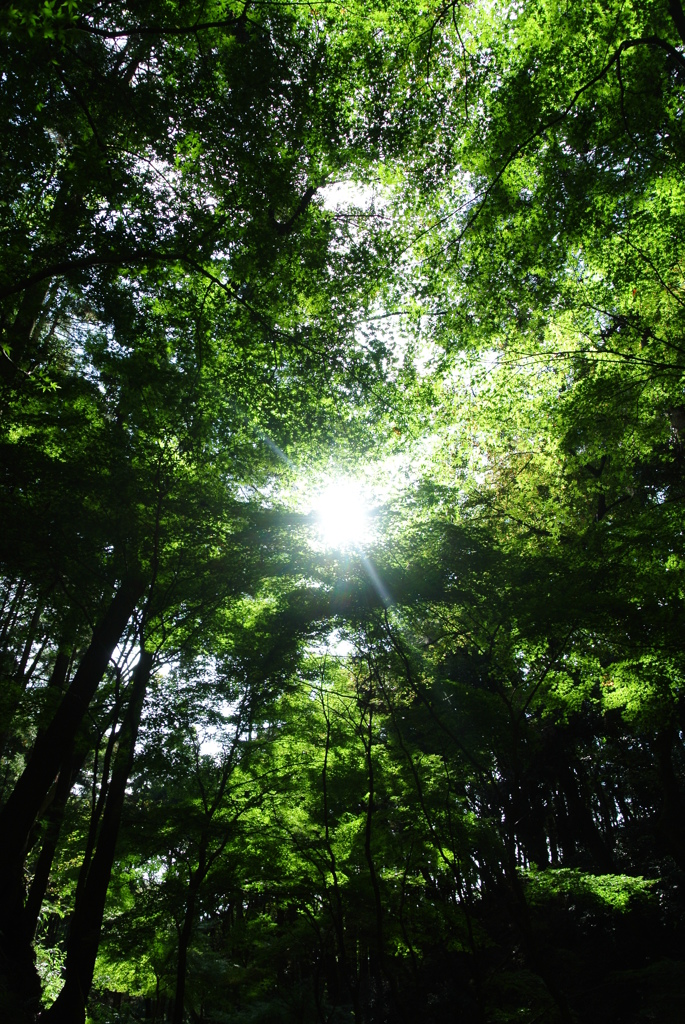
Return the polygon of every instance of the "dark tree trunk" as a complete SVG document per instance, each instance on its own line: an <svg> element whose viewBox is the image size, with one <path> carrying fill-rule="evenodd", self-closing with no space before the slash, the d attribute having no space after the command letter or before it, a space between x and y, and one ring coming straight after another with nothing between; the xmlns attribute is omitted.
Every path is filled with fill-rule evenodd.
<svg viewBox="0 0 685 1024"><path fill-rule="evenodd" d="M191 882L191 887L186 905L183 924L179 934L176 985L171 1020L171 1024L183 1024L187 970L187 958L195 914L196 891Z"/></svg>
<svg viewBox="0 0 685 1024"><path fill-rule="evenodd" d="M39 1004L40 988L31 944L33 932L28 930L24 909L24 861L31 830L65 758L72 747L78 730L105 671L113 651L123 632L143 589L139 579L124 582L112 601L103 620L94 631L93 638L51 722L36 742L30 759L0 815L0 834L3 838L0 856L0 989L4 988L4 997L15 1008L16 1020L31 1019Z"/></svg>
<svg viewBox="0 0 685 1024"><path fill-rule="evenodd" d="M521 845L527 859L542 869L549 865L549 852L547 846L545 830L545 809L540 798L537 785L529 778L524 776L521 780L514 779L510 790L511 808L508 816L513 825L516 838Z"/></svg>
<svg viewBox="0 0 685 1024"><path fill-rule="evenodd" d="M29 287L24 293L14 322L7 333L5 345L0 352L0 374L8 384L13 383L19 371L36 332L36 327L49 291L49 280Z"/></svg>
<svg viewBox="0 0 685 1024"><path fill-rule="evenodd" d="M46 815L47 819L43 843L26 901L24 919L26 932L34 936L41 907L44 899L66 809L71 790L84 763L91 745L87 730L82 728L74 746L68 753L63 764L55 787L54 796ZM69 658L65 656L68 664Z"/></svg>
<svg viewBox="0 0 685 1024"><path fill-rule="evenodd" d="M56 659L48 684L49 687L58 687L61 689L65 681L70 662L70 656L60 651L57 655ZM19 702L17 699L16 705L10 710L7 720L7 727L0 740L0 754L4 751L12 735L12 720ZM22 694L29 677L27 677L21 681L23 685L21 689ZM41 735L43 730L39 727L38 734Z"/></svg>
<svg viewBox="0 0 685 1024"><path fill-rule="evenodd" d="M556 1007L561 1024L574 1024L574 1018L565 995L557 979L558 971L550 958L548 949L537 940L530 918L526 897L521 885L514 856L510 852L504 865L507 881L512 897L509 901L512 917L519 930L522 940L524 956L527 966L540 977Z"/></svg>
<svg viewBox="0 0 685 1024"><path fill-rule="evenodd" d="M65 984L56 1001L40 1018L42 1024L81 1024L85 1021L86 1003L91 986L100 937L108 886L112 869L127 785L133 763L135 746L145 696L152 666L152 655L143 651L135 670L130 701L121 727L116 755L96 849L72 917L67 948Z"/></svg>
<svg viewBox="0 0 685 1024"><path fill-rule="evenodd" d="M329 996L334 1006L339 1003L342 993L352 1001L354 1021L361 1021L359 998L359 987L356 966L350 965L345 940L343 903L340 889L335 852L330 839L328 781L328 762L331 745L331 725L327 707L323 702L323 710L326 722L326 736L322 774L322 785L324 820L324 839L330 864L333 887L334 906L331 907L335 934L335 943L337 950L337 958L334 954L327 966L334 971L328 970L328 982Z"/></svg>
<svg viewBox="0 0 685 1024"><path fill-rule="evenodd" d="M614 870L612 855L593 817L589 802L590 787L587 785L579 765L559 759L557 766L560 787L564 794L568 807L571 832L584 849L586 857L590 860L590 868L606 875Z"/></svg>
<svg viewBox="0 0 685 1024"><path fill-rule="evenodd" d="M662 797L661 808L655 824L655 832L658 840L665 852L671 855L681 869L685 871L685 803L674 767L672 756L673 748L676 737L676 731L674 725L669 725L658 733L651 745L656 764Z"/></svg>
<svg viewBox="0 0 685 1024"><path fill-rule="evenodd" d="M679 36L683 43L685 43L685 15L680 0L669 0L668 5L669 11Z"/></svg>
<svg viewBox="0 0 685 1024"><path fill-rule="evenodd" d="M0 635L0 652L4 652L7 640L11 635L21 607L21 602L25 593L27 584L25 580L20 580L17 584L15 591L11 599L9 608Z"/></svg>
<svg viewBox="0 0 685 1024"><path fill-rule="evenodd" d="M114 649L121 637L143 589L139 580L124 582L112 601L103 620L95 629L92 640L82 659L78 669L51 722L37 741L28 763L0 815L0 832L4 837L3 849L0 855L0 880L9 872L16 869L18 858L23 864L23 856L33 822L58 772L63 759L73 742L83 718L104 674Z"/></svg>
<svg viewBox="0 0 685 1024"><path fill-rule="evenodd" d="M49 681L48 686L55 688L62 689L67 679L71 658L71 652L64 650L60 650L57 655Z"/></svg>
<svg viewBox="0 0 685 1024"><path fill-rule="evenodd" d="M27 897L24 913L24 926L26 934L35 934L40 911L45 895L68 799L71 789L74 775L73 752L70 751L62 765L57 783L54 799L48 811L46 828L43 842Z"/></svg>

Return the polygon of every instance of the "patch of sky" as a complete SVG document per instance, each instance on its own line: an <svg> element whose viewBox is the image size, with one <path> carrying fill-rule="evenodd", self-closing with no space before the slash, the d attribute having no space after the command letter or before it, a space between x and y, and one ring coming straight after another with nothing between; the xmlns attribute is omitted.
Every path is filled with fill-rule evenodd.
<svg viewBox="0 0 685 1024"><path fill-rule="evenodd" d="M319 189L318 194L323 200L323 207L330 211L337 212L352 208L367 210L379 203L383 202L381 195L371 185L349 180L333 182Z"/></svg>
<svg viewBox="0 0 685 1024"><path fill-rule="evenodd" d="M356 648L353 642L338 629L334 629L323 638L311 643L308 647L310 653L317 656L342 659L350 656L355 653Z"/></svg>

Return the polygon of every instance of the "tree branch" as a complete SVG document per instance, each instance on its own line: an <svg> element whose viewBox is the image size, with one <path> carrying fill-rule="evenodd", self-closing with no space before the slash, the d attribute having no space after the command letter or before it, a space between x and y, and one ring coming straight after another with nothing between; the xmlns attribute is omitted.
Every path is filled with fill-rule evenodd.
<svg viewBox="0 0 685 1024"><path fill-rule="evenodd" d="M279 235L285 236L291 233L298 218L303 215L309 206L316 191L315 187L310 186L306 190L293 214L284 222L277 221L273 210L269 210L269 218L272 225Z"/></svg>
<svg viewBox="0 0 685 1024"><path fill-rule="evenodd" d="M678 51L676 47L659 36L653 35L637 38L630 38L623 41L617 48L602 69L576 90L571 99L563 109L553 117L539 126L525 139L513 148L486 188L479 196L480 202L473 214L469 217L455 240L446 247L458 246L480 215L485 206L487 200L507 169L525 150L534 140L565 119L585 92L604 78L610 69L619 62L621 56L625 51L640 46L652 46L662 49L678 62L685 70L685 56ZM432 253L422 263L427 262L436 253ZM445 216L442 220L449 219Z"/></svg>
<svg viewBox="0 0 685 1024"><path fill-rule="evenodd" d="M669 12L679 36L685 44L685 14L680 0L669 0Z"/></svg>
<svg viewBox="0 0 685 1024"><path fill-rule="evenodd" d="M244 34L244 28L247 18L247 13L252 1L248 0L240 14L232 17L208 22L202 22L187 26L166 26L142 25L120 30L112 31L95 27L87 24L82 18L75 25L76 30L105 39L113 39L146 36L173 37L196 35L202 31L225 28L232 29L237 38Z"/></svg>

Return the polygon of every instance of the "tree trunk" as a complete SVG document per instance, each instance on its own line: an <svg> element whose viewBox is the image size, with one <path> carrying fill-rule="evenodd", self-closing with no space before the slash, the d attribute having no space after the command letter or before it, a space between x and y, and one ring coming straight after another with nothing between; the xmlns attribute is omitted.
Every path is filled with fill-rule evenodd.
<svg viewBox="0 0 685 1024"><path fill-rule="evenodd" d="M4 652L8 637L11 636L14 625L18 617L22 599L27 586L26 581L22 579L18 582L14 593L11 600L7 615L3 624L3 628L0 634L0 652Z"/></svg>
<svg viewBox="0 0 685 1024"><path fill-rule="evenodd" d="M187 970L187 956L195 913L196 891L191 884L191 888L186 905L183 924L179 935L176 983L171 1024L183 1024L185 1000L185 993Z"/></svg>
<svg viewBox="0 0 685 1024"><path fill-rule="evenodd" d="M111 603L103 620L96 628L90 645L50 724L37 740L28 763L0 815L0 834L3 838L0 858L0 989L4 988L3 998L13 1006L14 1020L31 1019L39 1005L40 989L31 942L33 934L27 931L24 909L24 859L32 827L67 753L71 748L83 718L101 680L113 651L123 632L143 589L140 579L124 581Z"/></svg>
<svg viewBox="0 0 685 1024"><path fill-rule="evenodd" d="M30 831L39 809L53 782L65 755L75 738L82 720L104 674L115 647L121 637L143 589L140 579L124 581L112 601L103 620L95 629L92 640L52 720L41 737L37 741L31 756L7 803L0 814L0 832L5 839L0 857L0 879L16 868L18 859L22 862Z"/></svg>
<svg viewBox="0 0 685 1024"><path fill-rule="evenodd" d="M90 991L99 943L108 886L111 874L127 785L133 763L135 747L142 710L152 665L152 655L142 650L135 670L130 701L123 722L96 849L91 862L87 877L72 917L66 959L65 984L56 1001L40 1018L42 1024L84 1024L87 998Z"/></svg>
<svg viewBox="0 0 685 1024"><path fill-rule="evenodd" d="M662 797L661 807L655 825L655 833L659 842L665 851L670 854L681 869L685 869L685 803L674 767L672 757L673 746L676 738L676 731L674 725L668 725L657 734L651 745L656 764Z"/></svg>
<svg viewBox="0 0 685 1024"><path fill-rule="evenodd" d="M58 686L61 688L66 678L70 660L70 656L60 651L57 655L55 663L48 684L49 687ZM12 735L12 721L20 700L22 694L28 681L28 677L21 680L21 693L13 706L8 713L5 731L0 739L0 756L4 752L9 742ZM40 725L37 733L41 734Z"/></svg>
<svg viewBox="0 0 685 1024"><path fill-rule="evenodd" d="M559 985L556 976L558 972L554 967L548 951L538 940L531 923L527 901L518 876L516 862L510 850L503 865L509 888L513 898L510 902L511 913L523 941L523 950L527 966L540 977L556 1007L561 1024L574 1024L574 1019L565 994Z"/></svg>
<svg viewBox="0 0 685 1024"><path fill-rule="evenodd" d="M41 850L27 897L24 915L26 932L35 935L40 911L46 892L50 873L70 793L90 749L90 739L87 731L84 727L80 732L75 744L65 757L55 788L54 796L47 812L47 824Z"/></svg>
<svg viewBox="0 0 685 1024"><path fill-rule="evenodd" d="M19 371L36 332L36 326L49 291L50 281L46 280L30 287L24 293L15 320L6 335L5 343L0 350L0 374L8 384L13 383Z"/></svg>
<svg viewBox="0 0 685 1024"><path fill-rule="evenodd" d="M576 851L580 845L585 854L584 859L591 859L591 869L604 874L611 873L614 869L611 851L607 846L594 820L589 803L589 788L586 784L580 765L569 757L568 761L559 759L556 766L559 780L559 786L565 797L569 813L569 821L570 829L577 842Z"/></svg>
<svg viewBox="0 0 685 1024"><path fill-rule="evenodd" d="M39 914L47 888L51 869L68 800L74 777L74 760L73 751L69 751L61 768L53 801L48 811L46 828L43 842L27 897L24 913L24 926L26 934L35 935Z"/></svg>
<svg viewBox="0 0 685 1024"><path fill-rule="evenodd" d="M329 821L330 816L328 790L328 762L331 744L331 727L330 718L326 704L322 700L322 707L326 723L326 736L322 774L322 786L324 821L324 840L330 864L333 887L334 906L331 907L334 927L337 956L333 955L332 961L334 977L328 972L329 997L334 1005L338 1003L343 990L345 995L350 997L353 1005L353 1015L356 1022L360 1021L360 1010L358 994L358 980L355 969L350 965L345 941L343 905L338 876L337 862L334 849L331 843Z"/></svg>

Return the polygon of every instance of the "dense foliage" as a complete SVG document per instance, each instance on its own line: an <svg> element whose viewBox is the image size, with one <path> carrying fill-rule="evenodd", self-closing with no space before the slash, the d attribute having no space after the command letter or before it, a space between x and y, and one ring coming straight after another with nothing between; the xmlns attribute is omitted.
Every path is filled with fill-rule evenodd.
<svg viewBox="0 0 685 1024"><path fill-rule="evenodd" d="M353 1024L681 1021L685 1008L685 606L684 602L685 334L685 16L679 0L599 2L301 4L223 0L13 0L0 6L0 109L2 113L0 312L0 1013L11 1024L159 1022ZM363 549L326 550L301 495L327 475L373 467L396 476L375 513L375 539Z"/></svg>

